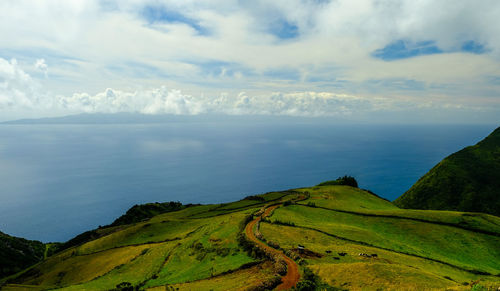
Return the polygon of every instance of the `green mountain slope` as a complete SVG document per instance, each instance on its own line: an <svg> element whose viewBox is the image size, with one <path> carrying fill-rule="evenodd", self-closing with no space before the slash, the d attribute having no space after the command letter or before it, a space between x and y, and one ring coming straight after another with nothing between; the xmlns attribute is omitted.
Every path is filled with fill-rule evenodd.
<svg viewBox="0 0 500 291"><path fill-rule="evenodd" d="M469 290L478 283L485 287L496 288L500 287L500 218L486 214L443 211L405 210L364 190L344 185L326 185L255 195L236 202L214 205L195 205L137 220L130 224L100 228L97 236L51 256L39 263L5 279L1 290L133 290L227 290L269 290L279 285L282 278L298 278L289 274L300 272L298 281L290 281L301 290L417 290L440 289Z"/></svg>
<svg viewBox="0 0 500 291"><path fill-rule="evenodd" d="M467 147L447 157L416 182L411 188L393 203L402 208L421 209L452 210L487 213L500 216L500 128L497 129L476 145Z"/></svg>
<svg viewBox="0 0 500 291"><path fill-rule="evenodd" d="M13 274L22 270L29 266L41 261L44 257L46 246L41 242L28 240L21 238L10 236L1 232L0 233L0 278Z"/></svg>

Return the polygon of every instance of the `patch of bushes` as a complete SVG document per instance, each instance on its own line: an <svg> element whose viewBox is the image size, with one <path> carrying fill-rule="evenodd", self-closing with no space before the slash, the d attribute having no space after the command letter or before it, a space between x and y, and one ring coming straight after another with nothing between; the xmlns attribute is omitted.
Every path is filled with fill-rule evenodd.
<svg viewBox="0 0 500 291"><path fill-rule="evenodd" d="M207 255L211 253L215 253L217 256L224 257L228 256L231 252L231 248L221 247L207 247L209 248L204 247L202 243L198 242L194 242L190 247L193 251L189 254L191 256L196 255L196 259L201 262ZM212 259L214 259L213 256Z"/></svg>
<svg viewBox="0 0 500 291"><path fill-rule="evenodd" d="M117 284L115 288L110 290L111 291L132 291L139 290L139 288L138 286L134 286L129 282L122 282L118 284Z"/></svg>
<svg viewBox="0 0 500 291"><path fill-rule="evenodd" d="M271 247L275 249L280 249L280 245L278 243L271 241L267 241L267 244Z"/></svg>
<svg viewBox="0 0 500 291"><path fill-rule="evenodd" d="M246 200L261 201L266 201L264 197L255 195L251 195L246 197L242 200Z"/></svg>
<svg viewBox="0 0 500 291"><path fill-rule="evenodd" d="M345 175L347 176L336 178L338 179L334 180L323 182L317 185L318 186L323 186L340 185L344 185L358 188L358 184L355 178L351 176L349 176Z"/></svg>
<svg viewBox="0 0 500 291"><path fill-rule="evenodd" d="M343 290L331 286L321 281L319 277L312 272L309 268L305 267L304 270L303 276L302 278L292 290L301 291L306 291L323 290L328 291Z"/></svg>
<svg viewBox="0 0 500 291"><path fill-rule="evenodd" d="M237 240L242 249L251 257L255 258L256 259L262 259L266 257L266 253L259 248L252 242L247 239L245 234L244 233L240 233Z"/></svg>

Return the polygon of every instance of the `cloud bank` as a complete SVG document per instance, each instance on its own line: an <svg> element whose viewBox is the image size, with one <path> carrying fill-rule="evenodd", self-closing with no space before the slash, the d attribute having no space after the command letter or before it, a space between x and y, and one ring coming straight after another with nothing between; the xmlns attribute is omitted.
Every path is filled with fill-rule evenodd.
<svg viewBox="0 0 500 291"><path fill-rule="evenodd" d="M20 68L16 60L8 61L0 58L0 77L3 81L0 85L0 111L3 115L4 121L9 119L9 112L23 112L26 116L37 117L83 113L112 113L129 112L147 114L191 115L208 114L239 115L264 115L310 117L331 117L350 118L358 115L383 114L389 112L410 112L418 109L447 111L469 109L466 105L430 99L426 100L412 98L362 97L353 95L328 92L305 91L299 92L275 92L263 94L249 94L245 92L240 92L236 94L226 93L215 95L198 95L184 94L180 90L172 89L162 86L156 88L132 91L126 91L109 88L95 94L84 93L74 93L68 96L51 94L43 91L38 82ZM488 111L488 108L472 108L475 112Z"/></svg>
<svg viewBox="0 0 500 291"><path fill-rule="evenodd" d="M48 1L6 0L0 2L0 107L2 118L21 118L35 115L80 112L107 112L134 111L148 113L196 114L208 112L220 112L228 114L327 115L354 115L358 112L388 110L420 110L424 108L461 108L473 114L479 110L500 110L500 2L495 0L435 1L349 0L328 1L290 0L263 1L214 0L190 1L130 0ZM496 122L499 118L484 120Z"/></svg>

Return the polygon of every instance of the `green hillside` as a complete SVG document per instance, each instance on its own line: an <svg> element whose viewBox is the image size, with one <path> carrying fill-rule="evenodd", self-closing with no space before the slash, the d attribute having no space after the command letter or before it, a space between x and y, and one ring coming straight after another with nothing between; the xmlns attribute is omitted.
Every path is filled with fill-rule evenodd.
<svg viewBox="0 0 500 291"><path fill-rule="evenodd" d="M46 247L42 242L23 239L23 238L14 237L0 232L0 278L13 274L22 270L29 266L41 261L44 257Z"/></svg>
<svg viewBox="0 0 500 291"><path fill-rule="evenodd" d="M467 147L447 157L421 178L405 193L393 202L401 208L420 209L451 210L487 213L500 216L500 128L498 128L487 137L476 145Z"/></svg>
<svg viewBox="0 0 500 291"><path fill-rule="evenodd" d="M3 279L3 290L263 290L288 288L295 285L298 290L413 290L436 289L468 290L482 286L497 289L500 285L500 218L488 214L442 211L404 210L366 191L354 187L329 183L325 186L318 186L252 196L236 202L214 205L197 205L182 207L125 225L115 225L97 229L95 237L63 250L16 274Z"/></svg>

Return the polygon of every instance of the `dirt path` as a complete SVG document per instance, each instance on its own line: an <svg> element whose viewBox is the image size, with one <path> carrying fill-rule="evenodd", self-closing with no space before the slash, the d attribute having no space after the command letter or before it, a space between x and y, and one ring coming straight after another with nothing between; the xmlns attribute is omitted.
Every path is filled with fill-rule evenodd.
<svg viewBox="0 0 500 291"><path fill-rule="evenodd" d="M260 221L262 217L265 217L269 215L269 213L278 207L278 205L273 205L275 206L268 207L263 214L250 222L246 225L245 230L246 236L252 241L256 243L258 247L264 249L267 253L275 254L282 258L286 263L287 267L287 271L286 275L282 277L282 283L277 286L277 290L282 290L289 289L295 286L300 279L300 275L298 266L295 261L283 254L282 252L272 248L258 239L255 235L254 230L255 225Z"/></svg>

